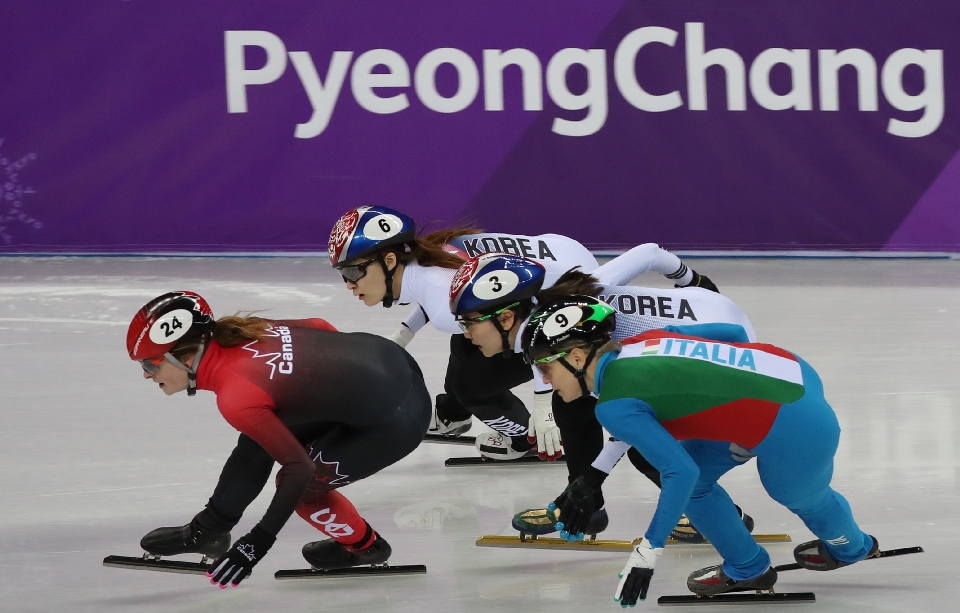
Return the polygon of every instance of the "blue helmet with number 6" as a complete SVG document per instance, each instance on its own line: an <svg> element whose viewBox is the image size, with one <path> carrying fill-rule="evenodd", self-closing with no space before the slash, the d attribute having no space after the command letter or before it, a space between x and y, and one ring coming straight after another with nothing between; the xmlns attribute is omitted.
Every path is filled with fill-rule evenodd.
<svg viewBox="0 0 960 613"><path fill-rule="evenodd" d="M328 253L331 265L337 268L349 262L370 254L378 253L385 248L414 242L416 235L416 225L413 219L398 211L383 206L363 206L347 212L338 219L331 232L328 243Z"/></svg>
<svg viewBox="0 0 960 613"><path fill-rule="evenodd" d="M450 310L455 315L463 315L474 312L484 313L532 298L540 291L544 281L546 270L542 265L532 260L517 256L497 253L488 253L468 259L460 268L454 277L450 291Z"/></svg>

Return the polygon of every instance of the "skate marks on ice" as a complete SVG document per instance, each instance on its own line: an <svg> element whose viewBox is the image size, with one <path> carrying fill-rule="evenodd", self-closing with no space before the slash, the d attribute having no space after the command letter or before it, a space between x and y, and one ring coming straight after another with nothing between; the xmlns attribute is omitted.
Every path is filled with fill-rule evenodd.
<svg viewBox="0 0 960 613"><path fill-rule="evenodd" d="M584 551L619 551L630 552L637 543L641 542L643 538L632 541L596 539L596 535L590 535L589 539L571 542L565 539L553 537L539 537L533 534L521 533L519 537L513 536L485 535L476 540L476 546L485 547L531 549L558 549ZM759 543L777 543L792 542L791 537L787 534L753 534L754 540ZM689 546L710 545L707 541L700 543L689 543L668 537L667 545L685 545Z"/></svg>
<svg viewBox="0 0 960 613"><path fill-rule="evenodd" d="M381 565L360 566L348 568L334 569L320 569L316 568L285 570L278 570L274 576L276 580L352 577L363 577L389 575L427 574L427 569L425 565L403 565L391 566L385 563Z"/></svg>
<svg viewBox="0 0 960 613"><path fill-rule="evenodd" d="M768 592L757 590L755 594L739 593L733 592L747 592L754 591L751 587L712 596L690 595L662 596L658 600L659 606L684 606L736 604L775 604L812 603L816 601L815 594L811 592L775 593L772 587ZM875 555L862 561L924 552L922 547L916 546L882 551ZM802 569L802 565L795 563L774 566L777 572Z"/></svg>
<svg viewBox="0 0 960 613"><path fill-rule="evenodd" d="M136 557L112 555L105 557L103 561L103 566L108 567L186 574L196 574L203 575L211 570L213 559L204 555L200 562L189 562L177 560L164 559L159 555L144 553L142 557Z"/></svg>

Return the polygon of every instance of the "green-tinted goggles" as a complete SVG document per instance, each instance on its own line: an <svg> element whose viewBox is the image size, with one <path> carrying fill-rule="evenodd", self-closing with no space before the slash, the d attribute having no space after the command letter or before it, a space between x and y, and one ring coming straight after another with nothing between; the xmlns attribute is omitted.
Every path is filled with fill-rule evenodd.
<svg viewBox="0 0 960 613"><path fill-rule="evenodd" d="M541 374L546 375L547 373L547 369L546 364L551 363L569 354L566 351L555 354L539 359L533 361L533 365L539 370Z"/></svg>
<svg viewBox="0 0 960 613"><path fill-rule="evenodd" d="M457 317L457 322L461 329L465 332L472 326L487 320L502 313L507 310L517 306L521 303L515 302L500 309L492 313L475 318L468 318L460 316Z"/></svg>

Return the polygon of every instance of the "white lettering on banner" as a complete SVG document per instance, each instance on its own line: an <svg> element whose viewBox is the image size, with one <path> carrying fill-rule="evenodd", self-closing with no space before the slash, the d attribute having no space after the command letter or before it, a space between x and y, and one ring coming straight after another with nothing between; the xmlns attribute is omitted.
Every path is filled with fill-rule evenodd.
<svg viewBox="0 0 960 613"><path fill-rule="evenodd" d="M772 48L761 51L748 66L739 52L725 48L707 49L704 22L689 22L684 25L684 45L687 92L686 105L691 112L708 110L707 71L711 66L723 69L726 111L747 111L747 87L756 106L773 111L814 111L812 74L815 67L819 78L818 110L836 113L839 109L840 68L850 65L856 72L858 112L878 112L878 89L891 107L905 113L924 111L920 117L911 121L889 117L886 131L895 136L910 138L924 137L939 129L945 113L943 50L905 48L894 51L882 65L878 88L877 61L866 49L824 50ZM468 52L447 46L429 51L415 64L413 86L417 99L427 109L440 113L458 113L474 105L482 84L484 111L504 111L504 75L508 66L520 68L523 111L543 111L543 86L554 104L563 111L586 112L581 118L554 117L551 131L562 136L588 136L602 130L608 115L607 51L603 49L562 48L551 56L543 70L542 59L524 48L481 50L482 70ZM282 77L289 57L314 112L306 123L295 124L295 138L314 138L327 129L349 69L352 94L358 105L371 113L392 114L409 108L410 66L402 55L390 49L371 49L354 58L354 51L333 51L323 81L308 51L287 51L282 39L271 32L255 30L225 31L226 102L229 113L247 113L247 87L272 83ZM654 43L674 48L679 32L661 26L644 26L629 33L619 42L613 57L613 75L617 91L632 107L647 112L664 112L684 107L681 92L651 93L640 84L636 69L645 46ZM436 72L445 63L457 70L457 90L451 97L441 95L436 89ZM773 91L769 75L780 65L790 72L790 90L784 94ZM903 87L904 72L913 65L923 73L923 90L909 94ZM264 66L252 70L245 65L245 47L261 47L267 55ZM586 89L576 94L568 88L568 74L579 66L586 70ZM385 96L375 90L387 88L394 90Z"/></svg>

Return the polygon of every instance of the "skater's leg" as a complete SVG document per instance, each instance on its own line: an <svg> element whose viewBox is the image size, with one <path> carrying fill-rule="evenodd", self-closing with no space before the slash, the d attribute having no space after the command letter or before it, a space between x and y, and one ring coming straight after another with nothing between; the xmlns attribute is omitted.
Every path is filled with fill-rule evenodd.
<svg viewBox="0 0 960 613"><path fill-rule="evenodd" d="M568 481L571 482L583 474L584 468L592 463L600 453L604 444L602 427L596 417L594 411L597 399L592 396L582 396L569 403L565 403L555 391L552 395L552 408L556 424L560 430L568 473Z"/></svg>
<svg viewBox="0 0 960 613"><path fill-rule="evenodd" d="M765 439L753 451L758 455L758 471L764 487L772 497L798 515L815 535L824 541L827 552L841 562L854 562L865 558L873 545L873 539L864 533L857 524L846 500L830 487L833 469L833 458L839 442L840 429L835 414L823 397L822 384L814 370L804 361L800 360L805 389L804 397L796 402L782 406L773 427Z"/></svg>
<svg viewBox="0 0 960 613"><path fill-rule="evenodd" d="M259 495L270 476L274 463L273 458L257 443L247 435L241 434L237 444L224 466L214 492L205 509L196 516L196 521L200 527L215 533L229 532L239 521L247 506Z"/></svg>
<svg viewBox="0 0 960 613"><path fill-rule="evenodd" d="M687 440L680 443L700 469L700 474L686 509L686 515L697 528L713 545L724 560L722 568L727 577L737 580L750 579L763 573L770 565L769 554L754 541L729 495L716 481L731 469L743 463L742 456L736 456L729 443L703 440Z"/></svg>
<svg viewBox="0 0 960 613"><path fill-rule="evenodd" d="M521 401L508 390L533 379L531 368L523 361L521 353L499 354L487 359L476 346L472 350L466 349L454 381L454 391L457 398L469 411L493 430L512 439L512 447L519 451L529 450L532 446L526 439L529 421L529 412Z"/></svg>
<svg viewBox="0 0 960 613"><path fill-rule="evenodd" d="M360 515L352 503L344 496L335 490L328 490L322 494L305 497L296 510L297 514L311 525L339 543L352 546L361 549L370 545L373 540L373 530Z"/></svg>
<svg viewBox="0 0 960 613"><path fill-rule="evenodd" d="M635 448L631 447L627 453L628 458L635 468L645 476L659 488L661 487L660 472L648 462Z"/></svg>
<svg viewBox="0 0 960 613"><path fill-rule="evenodd" d="M444 394L438 395L436 403L436 407L438 420L457 422L470 420L472 414L467 410L456 396L454 383L465 357L474 353L475 349L471 342L461 334L453 334L450 339L450 355L444 381Z"/></svg>

